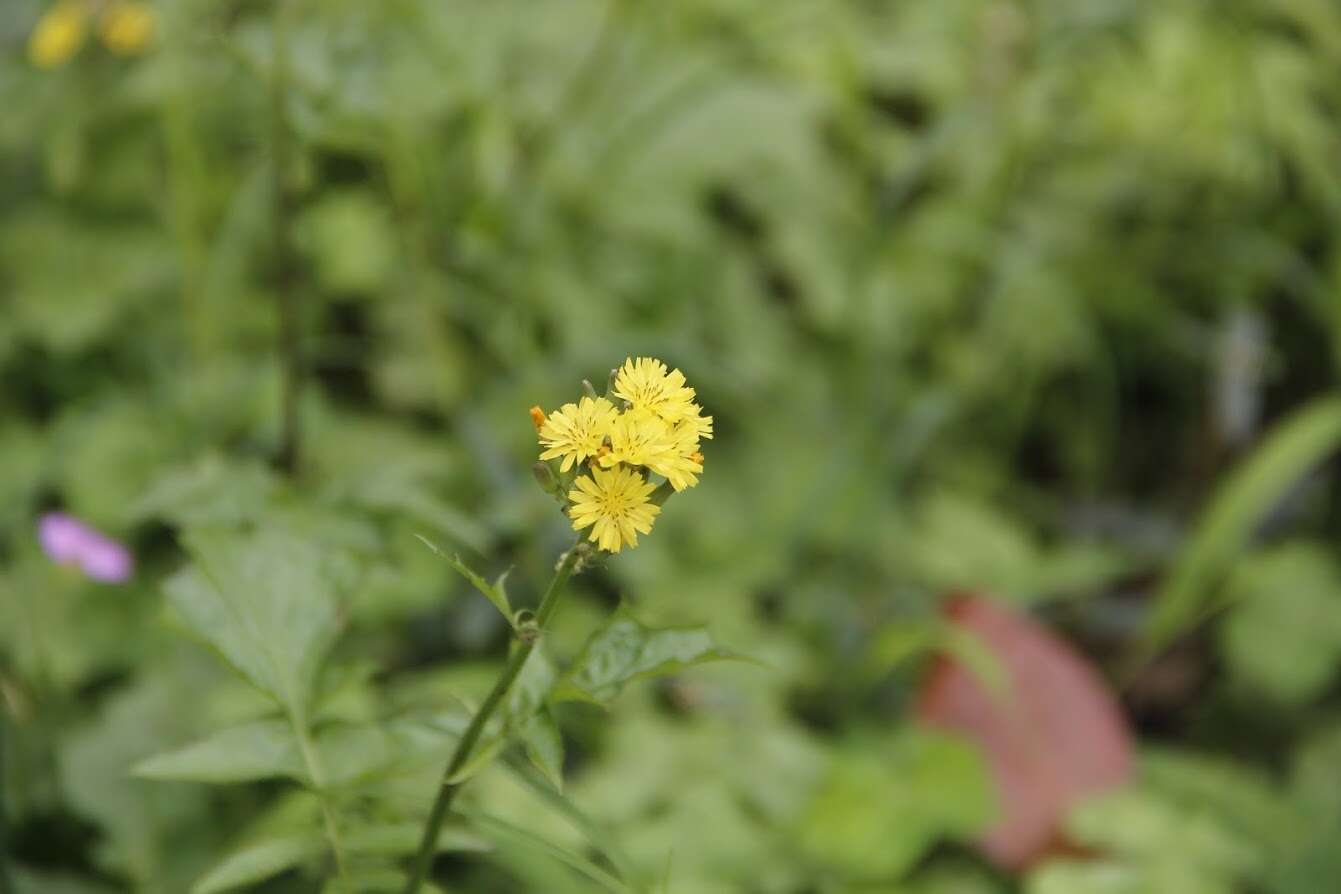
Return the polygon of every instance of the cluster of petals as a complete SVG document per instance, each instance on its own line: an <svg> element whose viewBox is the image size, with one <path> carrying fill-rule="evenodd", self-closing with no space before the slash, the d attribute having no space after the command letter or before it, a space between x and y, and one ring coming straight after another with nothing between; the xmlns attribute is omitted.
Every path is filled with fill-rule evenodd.
<svg viewBox="0 0 1341 894"><path fill-rule="evenodd" d="M607 397L586 396L547 415L534 410L543 461L559 461L559 473L577 472L567 493L569 515L575 530L591 529L589 539L610 553L637 544L637 534L648 534L661 507L651 499L659 484L650 480L652 475L661 476L677 492L696 485L704 465L699 440L712 437L712 417L704 415L682 373L653 358L628 358L615 375Z"/></svg>
<svg viewBox="0 0 1341 894"><path fill-rule="evenodd" d="M142 0L59 0L39 19L29 37L27 54L36 68L51 69L67 64L82 49L90 26L95 26L102 44L114 54L125 56L137 55L147 50L153 42L157 28L157 20L153 7Z"/></svg>

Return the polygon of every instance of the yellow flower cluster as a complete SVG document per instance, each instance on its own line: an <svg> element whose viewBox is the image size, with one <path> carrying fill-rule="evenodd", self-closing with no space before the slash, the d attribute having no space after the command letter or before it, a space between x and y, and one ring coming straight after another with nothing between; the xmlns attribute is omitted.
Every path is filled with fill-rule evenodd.
<svg viewBox="0 0 1341 894"><path fill-rule="evenodd" d="M154 11L148 4L134 0L119 0L98 4L83 0L59 0L41 17L30 36L28 44L29 59L39 68L50 69L63 65L76 55L83 46L90 21L95 18L99 37L104 45L112 52L119 55L136 55L146 50L154 39L157 23Z"/></svg>
<svg viewBox="0 0 1341 894"><path fill-rule="evenodd" d="M541 461L560 460L558 487L566 494L567 512L576 531L592 528L588 538L609 553L637 545L637 534L648 534L661 507L653 496L660 484L649 479L659 475L677 492L696 485L703 468L699 440L713 437L712 417L704 415L682 373L653 358L628 359L614 374L607 397L586 396L547 415L537 407L531 411L539 436Z"/></svg>

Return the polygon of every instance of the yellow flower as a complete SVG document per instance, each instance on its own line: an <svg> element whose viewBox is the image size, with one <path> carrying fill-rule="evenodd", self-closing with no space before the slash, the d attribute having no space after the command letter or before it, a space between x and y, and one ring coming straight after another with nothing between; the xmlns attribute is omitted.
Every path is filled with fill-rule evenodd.
<svg viewBox="0 0 1341 894"><path fill-rule="evenodd" d="M609 470L593 467L590 476L579 477L568 495L571 502L570 514L573 528L579 531L591 526L590 540L608 552L619 552L625 544L636 548L638 533L650 533L654 518L660 511L660 507L647 501L655 487L645 481L639 473L626 466L621 465Z"/></svg>
<svg viewBox="0 0 1341 894"><path fill-rule="evenodd" d="M154 12L147 4L130 0L118 0L107 7L99 23L99 34L104 45L112 52L119 55L133 55L143 52L153 41L156 29L156 20Z"/></svg>
<svg viewBox="0 0 1341 894"><path fill-rule="evenodd" d="M628 403L632 411L652 413L672 425L694 414L694 389L686 387L684 375L677 369L668 371L665 364L653 358L641 357L636 360L628 358L616 376L613 393Z"/></svg>
<svg viewBox="0 0 1341 894"><path fill-rule="evenodd" d="M698 440L695 428L688 419L672 429L656 416L642 411L630 410L618 417L610 433L610 451L598 454L600 464L607 468L619 463L635 466L644 466L653 472L666 478L677 492L697 484L697 474L702 472L702 456L698 451Z"/></svg>
<svg viewBox="0 0 1341 894"><path fill-rule="evenodd" d="M713 439L713 417L701 415L701 408L697 403L693 403L689 412L684 419L680 421L680 426L688 426L693 432L696 439L700 438Z"/></svg>
<svg viewBox="0 0 1341 894"><path fill-rule="evenodd" d="M650 457L647 467L652 471L666 478L677 492L696 485L703 468L703 456L698 451L698 439L692 426L683 423L670 432L664 442L670 449Z"/></svg>
<svg viewBox="0 0 1341 894"><path fill-rule="evenodd" d="M610 430L610 451L600 455L599 460L602 466L609 467L621 462L630 465L649 465L658 458L675 450L670 435L670 430L660 418L645 412L630 410L618 416Z"/></svg>
<svg viewBox="0 0 1341 894"><path fill-rule="evenodd" d="M561 471L566 471L576 462L580 462L597 455L619 412L608 399L583 397L578 404L566 403L546 419L539 432L539 440L547 449L540 454L541 461L563 456Z"/></svg>
<svg viewBox="0 0 1341 894"><path fill-rule="evenodd" d="M82 47L86 33L86 15L84 5L74 0L63 0L50 8L41 18L29 37L28 50L30 61L39 68L50 69L58 67L69 61Z"/></svg>

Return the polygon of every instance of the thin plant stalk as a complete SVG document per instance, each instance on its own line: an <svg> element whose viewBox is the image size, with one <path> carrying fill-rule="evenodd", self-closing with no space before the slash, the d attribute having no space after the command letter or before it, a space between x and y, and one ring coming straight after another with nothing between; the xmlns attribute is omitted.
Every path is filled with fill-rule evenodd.
<svg viewBox="0 0 1341 894"><path fill-rule="evenodd" d="M4 716L0 713L0 894L12 894L15 890L10 872L9 861L9 847L5 797L6 791L5 751L7 730L7 723Z"/></svg>
<svg viewBox="0 0 1341 894"><path fill-rule="evenodd" d="M276 0L272 34L271 123L273 278L279 327L277 347L282 370L281 431L277 462L280 469L292 476L298 472L301 453L300 403L304 374L300 328L299 279L291 232L295 200L289 181L292 149L292 139L287 112L289 82L288 41L292 0Z"/></svg>
<svg viewBox="0 0 1341 894"><path fill-rule="evenodd" d="M444 819L463 782L452 782L453 777L466 765L488 722L506 698L538 640L538 636L527 636L520 641L481 707L474 715L458 743L445 771L436 798L426 822L421 842L413 863L410 876L404 889L405 894L417 894L428 873ZM576 545L566 553L543 596L535 617L535 626L537 634L545 630L556 609L563 589L582 553Z"/></svg>

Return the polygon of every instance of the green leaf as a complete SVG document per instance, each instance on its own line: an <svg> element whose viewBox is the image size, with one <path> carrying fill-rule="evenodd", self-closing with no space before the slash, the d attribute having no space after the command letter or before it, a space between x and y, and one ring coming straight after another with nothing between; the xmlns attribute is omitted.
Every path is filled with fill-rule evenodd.
<svg viewBox="0 0 1341 894"><path fill-rule="evenodd" d="M215 894L259 882L299 865L323 852L326 846L319 834L300 834L258 841L246 845L226 856L192 887L191 894Z"/></svg>
<svg viewBox="0 0 1341 894"><path fill-rule="evenodd" d="M1237 889L1226 880L1199 875L1194 868L1174 863L1147 865L1111 860L1080 861L1060 860L1045 864L1030 875L1024 888L1025 894L1153 894L1157 892L1177 892L1181 894L1230 894Z"/></svg>
<svg viewBox="0 0 1341 894"><path fill-rule="evenodd" d="M588 641L556 688L553 696L557 699L589 700L604 705L617 697L627 683L639 679L673 674L695 665L711 661L737 659L741 657L716 645L706 628L698 626L652 628L635 619L622 606Z"/></svg>
<svg viewBox="0 0 1341 894"><path fill-rule="evenodd" d="M563 784L562 772L564 757L564 748L562 736L553 713L545 707L528 720L520 733L529 760L557 790L562 790Z"/></svg>
<svg viewBox="0 0 1341 894"><path fill-rule="evenodd" d="M392 894L403 891L405 883L405 873L401 870L391 867L379 869L372 868L351 872L347 880L338 877L328 880L322 890L322 894ZM443 888L426 881L421 884L419 890L428 894L443 894Z"/></svg>
<svg viewBox="0 0 1341 894"><path fill-rule="evenodd" d="M165 586L170 602L193 632L215 647L230 665L292 715L306 717L317 674L340 625L337 603L323 574L322 556L310 543L274 530L247 534L192 531L184 540L196 564L168 580Z"/></svg>
<svg viewBox="0 0 1341 894"><path fill-rule="evenodd" d="M587 838L588 842L598 850L610 863L621 878L626 880L634 878L633 864L613 831L591 817L549 779L534 769L519 762L510 764L519 778L533 792L564 817Z"/></svg>
<svg viewBox="0 0 1341 894"><path fill-rule="evenodd" d="M1228 482L1221 487L1161 589L1145 634L1148 653L1161 649L1201 615L1230 562L1240 553L1263 518L1277 505L1287 491L1341 444L1341 398L1327 398L1310 404L1279 424L1256 452L1237 468Z"/></svg>
<svg viewBox="0 0 1341 894"><path fill-rule="evenodd" d="M405 856L417 851L423 831L423 824L418 822L401 822L357 827L345 833L343 841L349 853L377 856ZM436 852L487 851L491 845L477 833L462 826L459 821L455 824L445 823L438 835Z"/></svg>
<svg viewBox="0 0 1341 894"><path fill-rule="evenodd" d="M184 747L148 758L135 766L131 773L145 778L210 783L233 783L285 776L309 783L290 722L272 719L259 721L221 731Z"/></svg>
<svg viewBox="0 0 1341 894"><path fill-rule="evenodd" d="M601 889L614 892L630 892L628 886L586 857L500 818L469 808L463 808L458 811L466 816L482 835L494 842L498 847L515 849L546 857L583 875Z"/></svg>
<svg viewBox="0 0 1341 894"><path fill-rule="evenodd" d="M1227 589L1236 603L1220 628L1222 651L1232 673L1283 703L1300 704L1319 696L1334 676L1341 659L1341 573L1329 555L1319 547L1295 543L1249 557L1234 570Z"/></svg>
<svg viewBox="0 0 1341 894"><path fill-rule="evenodd" d="M510 626L515 626L515 617L507 596L504 586L508 571L503 572L492 586L483 577L471 569L455 554L449 556L433 543L421 535L414 535L431 550L442 557L496 607Z"/></svg>
<svg viewBox="0 0 1341 894"><path fill-rule="evenodd" d="M907 729L882 748L852 748L836 754L828 779L815 796L800 831L799 843L813 858L858 877L897 877L908 869L942 837L962 838L980 832L992 816L991 784L979 753L971 745L949 736Z"/></svg>
<svg viewBox="0 0 1341 894"><path fill-rule="evenodd" d="M527 734L532 720L545 706L554 688L556 675L552 665L538 645L528 657L510 691L504 708L489 724L466 764L448 780L456 785L470 778L494 760L502 749L514 736ZM532 743L527 739L528 753ZM553 742L548 746L552 755ZM562 744L560 740L560 766Z"/></svg>
<svg viewBox="0 0 1341 894"><path fill-rule="evenodd" d="M165 518L181 526L236 525L259 518L279 487L273 472L256 462L247 463L228 461L216 455L209 455L186 467L172 469L158 477L128 511L130 517L140 520L155 517Z"/></svg>

